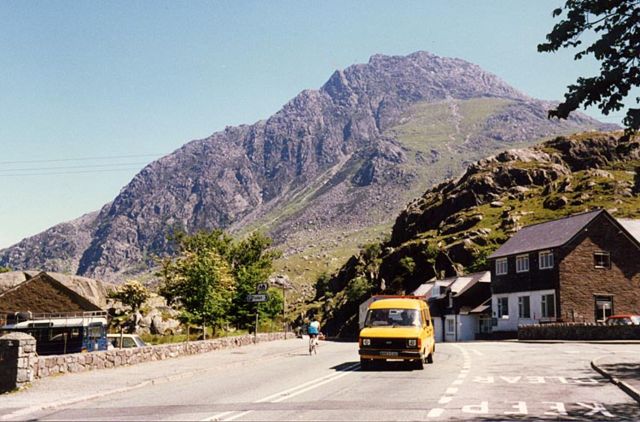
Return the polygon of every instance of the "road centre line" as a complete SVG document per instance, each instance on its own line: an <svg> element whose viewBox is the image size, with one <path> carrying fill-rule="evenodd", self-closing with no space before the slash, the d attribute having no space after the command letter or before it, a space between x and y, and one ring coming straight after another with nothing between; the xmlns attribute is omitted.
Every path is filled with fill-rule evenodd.
<svg viewBox="0 0 640 422"><path fill-rule="evenodd" d="M276 403L280 402L316 388L346 376L360 365L359 363L355 363L344 368L342 373L335 373L321 377L271 395L256 401L253 403L266 403L264 402ZM238 411L231 411L223 412L201 420L202 421L229 421L234 420L254 411L255 410L249 410L227 417L227 416Z"/></svg>
<svg viewBox="0 0 640 422"><path fill-rule="evenodd" d="M450 387L446 390L445 394L449 394L452 395L457 393L458 392L458 388L454 387Z"/></svg>
<svg viewBox="0 0 640 422"><path fill-rule="evenodd" d="M445 404L451 402L453 398L452 396L444 396L439 399L438 404Z"/></svg>

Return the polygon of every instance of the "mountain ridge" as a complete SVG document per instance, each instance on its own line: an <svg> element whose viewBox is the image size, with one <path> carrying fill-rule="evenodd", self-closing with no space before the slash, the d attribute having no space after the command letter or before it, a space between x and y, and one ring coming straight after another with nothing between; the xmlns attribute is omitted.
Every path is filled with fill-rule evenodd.
<svg viewBox="0 0 640 422"><path fill-rule="evenodd" d="M166 235L174 228L189 231L220 228L240 233L248 228L266 229L285 250L285 256L301 255L312 248L317 259L341 242L354 249L361 240L375 235L369 227L391 225L390 216L399 211L408 200L424 191L424 183L435 183L465 168L460 156L469 161L506 146L528 143L556 134L607 127L579 113L568 121L548 121L544 102L530 98L474 64L458 59L450 59L419 51L407 56L373 55L367 64L357 64L335 72L319 90L304 90L272 116L253 124L229 127L206 138L190 142L142 169L122 191L96 214L65 227L69 239L53 241L59 225L0 252L0 264L16 268L32 266L51 271L62 270L113 281L148 271L155 255L172 251ZM421 119L424 124L412 124Z"/></svg>

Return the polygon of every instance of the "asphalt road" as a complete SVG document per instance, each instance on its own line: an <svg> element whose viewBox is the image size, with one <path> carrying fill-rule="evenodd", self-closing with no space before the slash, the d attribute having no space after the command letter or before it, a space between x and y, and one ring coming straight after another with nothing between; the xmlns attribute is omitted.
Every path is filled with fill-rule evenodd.
<svg viewBox="0 0 640 422"><path fill-rule="evenodd" d="M356 343L322 342L317 356L309 356L299 339L275 345L262 344L220 356L220 365L211 367L212 353L192 361L195 369L200 361L203 369L184 377L58 408L22 415L19 419L42 420L234 420L240 421L323 420L545 420L640 420L640 408L637 403L590 368L591 359L612 353L637 353L638 345L617 345L576 343L534 344L511 342L481 342L437 345L434 363L419 371L396 362L372 371L360 371ZM234 354L236 364L224 364ZM94 374L94 381L100 383L100 374Z"/></svg>

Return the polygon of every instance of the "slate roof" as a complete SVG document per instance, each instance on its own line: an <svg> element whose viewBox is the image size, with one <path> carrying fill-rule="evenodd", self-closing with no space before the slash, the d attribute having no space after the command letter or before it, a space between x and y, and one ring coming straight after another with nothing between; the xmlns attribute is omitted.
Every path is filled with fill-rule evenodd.
<svg viewBox="0 0 640 422"><path fill-rule="evenodd" d="M597 217L606 211L601 209L597 210L569 216L556 220L527 226L518 231L506 242L501 247L488 257L490 259L508 256L526 252L549 249L561 246L568 242L586 226Z"/></svg>

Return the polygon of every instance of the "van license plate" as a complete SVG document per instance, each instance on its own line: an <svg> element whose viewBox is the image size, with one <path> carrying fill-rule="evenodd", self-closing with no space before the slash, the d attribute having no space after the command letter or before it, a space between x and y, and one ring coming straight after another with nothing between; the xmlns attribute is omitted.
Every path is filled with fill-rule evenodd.
<svg viewBox="0 0 640 422"><path fill-rule="evenodd" d="M398 352L392 351L380 351L380 355L387 356L398 356Z"/></svg>

